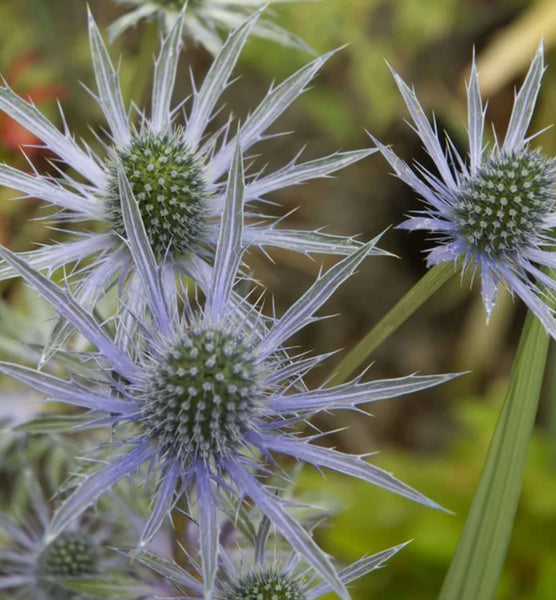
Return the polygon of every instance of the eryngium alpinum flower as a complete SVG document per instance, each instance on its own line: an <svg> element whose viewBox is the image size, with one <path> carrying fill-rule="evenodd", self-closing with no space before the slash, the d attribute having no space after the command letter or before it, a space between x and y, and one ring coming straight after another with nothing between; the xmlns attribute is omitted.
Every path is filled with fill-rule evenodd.
<svg viewBox="0 0 556 600"><path fill-rule="evenodd" d="M312 443L313 436L301 436L294 426L322 411L356 409L360 405L413 392L450 380L451 376L416 376L373 382L352 381L338 386L307 391L302 384L303 375L326 357L286 357L283 344L300 329L316 320L315 313L370 252L376 241L369 242L328 270L278 319L273 319L268 326L260 314L232 292L242 258L244 183L241 150L237 147L230 171L225 209L207 299L203 309L177 302L177 296L162 293L161 274L141 219L136 218L139 209L124 176L120 173L125 235L137 271L141 278L152 318L137 316L138 324L117 315L116 327L126 347L121 347L73 297L8 250L0 247L0 254L16 270L99 350L84 360L99 362L98 376L65 380L42 371L0 362L0 370L24 382L51 398L90 410L91 419L115 435L106 449L105 464L83 478L55 515L48 532L54 539L67 523L123 478L148 465L146 471L157 479L158 490L139 545L147 543L182 494L197 511L200 530L201 563L205 585L211 588L216 574L218 546L217 515L223 491L251 500L303 559L318 572L343 599L349 595L331 563L296 519L286 510L286 503L262 484L256 473L257 458L280 453L313 465L332 469L364 480L430 506L438 505L361 458Z"/></svg>
<svg viewBox="0 0 556 600"><path fill-rule="evenodd" d="M216 55L221 47L222 41L217 29L233 30L255 9L282 2L291 2L295 0L155 0L114 0L119 4L135 7L117 19L107 30L112 40L143 19L157 18L165 32L170 31L175 24L185 6L184 33L203 45L210 52ZM252 30L254 35L275 41L283 45L296 47L308 51L307 45L297 36L267 19L261 19Z"/></svg>
<svg viewBox="0 0 556 600"><path fill-rule="evenodd" d="M229 171L234 147L238 139L244 152L265 137L264 132L305 88L331 54L319 57L270 90L260 104L247 116L235 135L230 135L231 122L207 138L207 126L217 111L216 105L229 80L241 50L258 17L258 12L231 34L215 59L202 84L193 94L192 104L183 129L173 122L182 105L171 110L171 99L177 70L182 24L180 17L162 45L155 67L150 119L141 113L137 127L132 123L124 104L116 72L94 20L89 18L90 44L98 91L97 99L108 122L110 137L103 146L105 155L99 157L89 148L82 149L68 132L61 133L31 104L23 100L7 87L0 87L0 109L38 136L49 150L66 164L56 163L61 172L59 179L19 171L6 165L0 165L0 184L47 202L60 209L56 216L68 228L71 224L94 221L106 224L106 231L81 232L73 239L23 253L26 262L35 268L52 270L95 256L80 274L78 297L81 303L92 307L118 274L124 279L133 267L129 252L122 238L124 231L121 203L120 173L137 201L139 213L157 261L164 262L167 278L173 278L175 272L186 273L206 289L224 203L225 177ZM275 246L304 253L317 252L347 254L362 245L353 239L316 232L278 228L276 219L264 217L261 201L269 192L317 177L323 177L368 155L373 149L340 153L302 163L295 160L270 174L252 173L245 188L245 203L255 222L244 227L242 245ZM137 290L138 278L132 275L128 283L126 301L131 312L140 312L144 295ZM0 278L13 277L13 270L4 264L0 269ZM75 177L65 170L71 168L77 173Z"/></svg>
<svg viewBox="0 0 556 600"><path fill-rule="evenodd" d="M333 591L329 584L316 575L313 569L306 567L297 553L283 551L279 548L268 548L269 526L267 519L263 518L257 529L252 548L247 549L240 545L232 550L221 547L219 559L219 567L214 589L209 597L215 600L317 600ZM174 584L178 590L191 600L207 598L202 581L175 563L163 559L151 553L143 551L133 556L135 558L161 575ZM338 571L339 577L344 585L351 583L384 566L386 562L407 544L402 544L370 556L365 557ZM195 560L188 560L188 564L195 565Z"/></svg>
<svg viewBox="0 0 556 600"><path fill-rule="evenodd" d="M533 59L523 85L517 94L504 142L495 141L491 148L484 140L485 109L480 96L477 71L474 62L467 88L469 153L468 163L460 156L450 139L445 152L441 146L436 129L431 127L413 91L394 73L395 79L412 117L416 131L437 168L439 176L419 166L414 171L392 151L375 140L377 146L393 168L397 176L414 190L426 204L426 208L399 226L410 230L425 229L435 234L436 245L428 254L428 265L461 259L464 267L480 272L483 302L489 317L496 305L499 283L520 297L552 336L556 338L556 324L552 310L544 301L556 291L556 281L542 271L542 267L556 267L553 230L555 225L556 162L530 146L531 137L527 135L544 72L542 44Z"/></svg>
<svg viewBox="0 0 556 600"><path fill-rule="evenodd" d="M0 596L28 600L77 600L83 596L69 589L69 584L90 584L101 581L106 582L111 572L129 565L107 547L118 543L116 529L109 520L91 520L88 516L74 519L54 537L46 535L52 518L51 509L36 477L29 468L24 468L24 475L29 505L17 522L0 513L0 530L3 534L0 546L0 590L10 590L10 596ZM127 536L119 542L127 544ZM133 581L140 588L136 580L129 579L128 584ZM113 589L115 595L118 590L116 585ZM125 580L120 577L120 585Z"/></svg>

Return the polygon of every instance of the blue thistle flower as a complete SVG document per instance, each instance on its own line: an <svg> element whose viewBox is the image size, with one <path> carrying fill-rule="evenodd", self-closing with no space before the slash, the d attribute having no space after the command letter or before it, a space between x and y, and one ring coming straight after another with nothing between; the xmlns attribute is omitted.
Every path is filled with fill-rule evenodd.
<svg viewBox="0 0 556 600"><path fill-rule="evenodd" d="M280 318L267 323L257 310L233 292L243 254L243 212L245 188L241 149L237 144L228 179L226 201L214 263L205 304L201 310L162 292L163 269L157 264L135 201L123 172L119 171L123 219L128 247L144 289L150 315L137 314L135 323L116 315L117 340L125 340L125 349L73 297L6 248L0 248L0 255L68 321L94 345L99 352L83 356L83 360L100 364L96 377L83 378L76 374L68 380L16 364L0 363L0 371L18 379L51 398L91 411L91 426L113 426L115 437L107 448L105 464L83 478L55 514L47 533L53 540L68 523L122 479L145 468L159 486L138 547L143 548L159 528L165 516L182 495L197 509L200 531L201 563L207 598L213 587L217 569L218 531L216 517L222 494L232 493L238 498L250 498L294 549L325 579L341 598L348 598L344 585L330 561L296 519L287 511L285 503L264 486L256 470L261 456L273 463L276 452L316 466L329 468L369 482L429 506L438 507L435 503L362 458L312 443L316 436L299 436L294 426L322 411L355 409L362 404L415 392L450 380L454 375L418 376L371 382L357 380L334 387L305 390L301 377L326 356L287 358L283 344L300 329L317 320L316 312L374 248L376 239L364 245L324 273Z"/></svg>
<svg viewBox="0 0 556 600"><path fill-rule="evenodd" d="M333 591L330 585L304 565L299 555L294 552L267 548L270 526L268 520L263 518L257 530L252 549L246 550L239 546L233 549L221 548L218 573L212 597L215 600L317 600ZM182 593L191 600L206 598L203 585L199 578L202 574L198 573L194 576L173 561L169 561L149 552L144 551L134 555L137 559L170 582ZM407 545L402 544L369 556L365 557L338 571L339 579L346 585L384 566L386 562ZM195 566L195 560L188 560L188 564Z"/></svg>
<svg viewBox="0 0 556 600"><path fill-rule="evenodd" d="M436 246L428 252L428 266L461 259L463 267L480 272L483 302L489 318L496 305L499 283L520 297L552 336L556 338L556 321L545 299L556 290L556 280L542 272L541 267L556 267L553 230L556 219L555 205L556 191L556 162L529 145L534 135L527 136L544 70L542 43L535 54L524 82L516 96L507 132L502 143L496 139L490 150L484 140L485 111L480 94L477 71L474 60L467 90L468 114L469 162L460 156L450 139L446 152L442 149L436 128L431 126L413 91L394 73L395 79L413 120L415 129L438 170L438 176L419 166L413 170L392 151L373 138L378 148L393 168L396 176L412 188L426 204L426 208L399 226L410 230L425 229L435 234Z"/></svg>
<svg viewBox="0 0 556 600"><path fill-rule="evenodd" d="M165 32L170 31L178 19L181 11L185 10L184 33L201 44L212 54L217 55L223 43L217 29L232 30L251 13L254 8L265 7L271 3L288 2L293 0L236 0L232 2L225 0L115 0L116 3L134 7L111 24L107 30L112 41L143 19L157 18ZM311 49L299 37L279 26L270 20L262 20L254 27L253 34L279 43L285 46L295 47L306 51Z"/></svg>
<svg viewBox="0 0 556 600"><path fill-rule="evenodd" d="M304 90L332 53L319 57L270 90L234 135L230 135L231 122L209 136L206 131L243 46L259 17L260 10L231 34L216 57L201 86L194 91L185 127L179 128L175 122L183 103L172 109L171 100L177 70L183 18L179 18L163 42L155 66L150 118L140 113L137 127L133 124L124 104L116 72L93 17L89 16L90 46L98 91L97 99L109 125L109 138L102 143L104 156L97 155L87 146L81 148L67 130L61 133L31 104L20 98L7 86L0 87L0 109L32 132L62 161L58 178L26 173L0 163L0 184L45 201L58 209L57 218L67 226L73 223L99 222L105 225L103 231L81 232L64 242L45 246L22 254L27 263L37 269L53 270L82 261L77 296L82 304L92 307L116 278L127 282L127 302L132 313L141 311L143 295L133 274L130 254L122 238L125 234L121 205L122 185L128 186L137 203L137 218L142 221L157 261L164 263L167 279L185 273L206 289L210 279L210 267L219 233L225 193L225 174L229 171L236 140L245 152L265 137L265 131ZM315 231L301 231L276 227L278 220L263 215L253 206L272 191L317 177L323 177L375 152L367 150L338 153L306 162L293 161L272 173L252 173L245 188L244 201L253 221L243 229L242 245L260 247L275 246L303 253L320 252L345 255L362 245L356 240ZM12 277L14 272L8 265L1 265L0 278ZM64 171L66 167L76 172L76 177Z"/></svg>
<svg viewBox="0 0 556 600"><path fill-rule="evenodd" d="M118 584L108 583L109 573L122 568L124 560L108 550L107 545L116 543L117 530L109 520L103 520L102 525L96 520L84 517L74 519L54 537L46 535L52 518L51 509L34 474L29 468L24 468L24 477L29 499L29 510L23 514L23 525L0 513L0 530L5 534L0 545L0 590L12 590L13 597L37 600L77 600L84 597L71 589L75 586L103 582L106 590L116 593L124 582L122 578ZM128 584L133 581L138 594L143 598L149 593L147 584L143 586L143 594L139 591L141 587L135 579L129 579Z"/></svg>

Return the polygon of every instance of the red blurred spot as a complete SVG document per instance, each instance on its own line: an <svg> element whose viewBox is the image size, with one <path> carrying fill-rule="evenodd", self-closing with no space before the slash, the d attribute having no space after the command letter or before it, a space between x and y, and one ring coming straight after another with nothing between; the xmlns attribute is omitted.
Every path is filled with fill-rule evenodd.
<svg viewBox="0 0 556 600"><path fill-rule="evenodd" d="M32 133L4 113L0 113L0 144L9 152L18 152L21 147L25 147L25 154L30 157L44 155L50 153L42 145L40 140ZM29 50L19 55L10 66L5 77L6 83L17 91L19 81L26 71L40 60L40 53L36 50ZM54 102L58 99L64 99L67 95L67 89L60 85L51 84L47 85L38 85L22 91L21 96L28 101L37 104L42 104L46 102Z"/></svg>

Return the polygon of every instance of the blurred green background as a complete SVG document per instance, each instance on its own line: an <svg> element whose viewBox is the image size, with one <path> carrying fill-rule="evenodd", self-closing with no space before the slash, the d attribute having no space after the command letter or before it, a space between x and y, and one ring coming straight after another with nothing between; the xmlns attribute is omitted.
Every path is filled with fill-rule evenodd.
<svg viewBox="0 0 556 600"><path fill-rule="evenodd" d="M488 328L477 287L466 281L452 281L374 354L369 377L393 377L415 372L473 371L456 382L425 393L372 406L373 420L331 413L325 426L344 430L334 435L337 447L360 453L381 450L374 461L457 514L436 513L340 476L303 471L300 488L339 511L332 524L318 535L331 554L347 561L411 539L415 540L384 569L360 583L354 599L435 598L459 536L496 420L524 315L523 307L504 294ZM278 23L302 36L319 53L345 45L329 62L308 92L286 112L272 131L293 132L258 145L254 164L284 165L303 146L306 160L330 152L369 146L367 129L409 161L429 163L416 137L404 121L407 116L385 61L414 86L425 107L465 153L465 77L475 48L483 91L489 98L488 118L502 137L510 114L514 91L542 35L546 42L548 68L535 121L536 131L552 124L556 102L556 2L550 0L323 0L278 6L273 9ZM55 121L59 97L70 129L88 140L103 127L98 108L83 86L93 88L86 31L85 0L0 0L0 71L19 94L28 95ZM556 352L551 352L551 366L528 463L525 485L498 598L505 600L524 599L547 600L556 598ZM278 203L277 213L297 209L288 221L299 227L326 227L327 231L369 238L402 221L405 214L419 206L415 197L388 173L388 167L378 155L326 179L283 191L270 198ZM427 235L390 229L383 237L382 246L400 257L369 260L327 305L327 313L339 316L308 328L295 342L321 352L352 347L424 273L423 251L428 247ZM255 106L273 80L281 80L310 59L308 55L259 40L250 41L235 72L242 77L226 92L227 108L240 117ZM248 259L253 270L269 287L279 311L304 291L328 259L301 260L282 252L271 252L275 265L253 252ZM16 250L29 249L30 243L50 240L56 234L34 218L45 215L33 199L13 203L9 189L0 191L0 241ZM112 46L112 57L122 56L121 75L129 99L143 107L140 77L149 75L140 41L153 35L153 23L131 30ZM0 115L0 159L24 169L26 165L18 146L36 141ZM200 81L211 60L201 47L187 44L175 97L180 100L191 91L189 68ZM110 24L122 9L110 0L90 0L89 5L102 28ZM17 283L3 286L4 299L26 311ZM556 137L550 128L535 141L550 155L556 152ZM26 150L39 169L50 169L39 148ZM320 382L340 357L341 352L312 377L311 385Z"/></svg>

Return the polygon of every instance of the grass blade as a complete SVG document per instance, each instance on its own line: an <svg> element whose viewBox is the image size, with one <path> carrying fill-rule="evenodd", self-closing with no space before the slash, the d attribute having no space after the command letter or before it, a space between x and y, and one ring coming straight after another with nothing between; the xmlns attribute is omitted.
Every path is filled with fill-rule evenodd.
<svg viewBox="0 0 556 600"><path fill-rule="evenodd" d="M541 323L530 313L526 320L515 359L506 396L480 479L462 534L439 596L437 600L490 600L495 597L496 589L506 554L520 493L529 442L534 424L545 369L549 338Z"/></svg>

